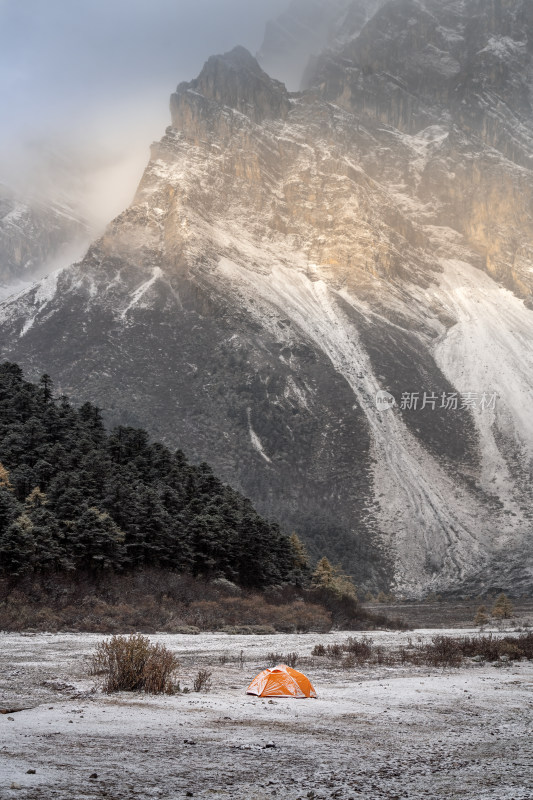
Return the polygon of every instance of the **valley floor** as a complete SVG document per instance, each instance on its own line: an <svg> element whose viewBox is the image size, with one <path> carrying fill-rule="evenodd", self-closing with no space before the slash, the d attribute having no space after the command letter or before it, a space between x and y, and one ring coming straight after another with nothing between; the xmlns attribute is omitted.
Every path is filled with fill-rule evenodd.
<svg viewBox="0 0 533 800"><path fill-rule="evenodd" d="M95 691L86 673L86 659L102 636L85 634L0 634L0 709L12 709L12 713L0 715L0 798L26 800L121 800L201 798L228 798L240 800L316 798L414 799L531 800L533 796L532 714L533 662L499 665L471 663L459 669L372 666L342 670L310 655L315 644L343 641L348 633L232 637L225 634L153 636L179 654L181 687L190 687L198 668L211 669L213 686L209 693L154 697L123 693L109 697ZM265 666L270 652L300 654L298 666L309 675L319 694L318 700L262 700L243 693L252 677ZM431 630L403 632L374 632L370 636L387 648L431 638Z"/></svg>

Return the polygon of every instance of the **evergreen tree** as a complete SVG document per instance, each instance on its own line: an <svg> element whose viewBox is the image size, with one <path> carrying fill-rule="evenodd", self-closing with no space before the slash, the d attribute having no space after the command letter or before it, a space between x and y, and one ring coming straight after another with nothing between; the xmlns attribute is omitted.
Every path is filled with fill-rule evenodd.
<svg viewBox="0 0 533 800"><path fill-rule="evenodd" d="M124 562L124 551L123 547L124 535L108 514L100 511L96 508L87 508L75 522L72 528L72 551L75 563L78 568L93 571L112 567L121 568Z"/></svg>
<svg viewBox="0 0 533 800"><path fill-rule="evenodd" d="M497 619L508 619L512 617L514 611L512 602L504 593L500 593L496 599L491 612L493 617Z"/></svg>
<svg viewBox="0 0 533 800"><path fill-rule="evenodd" d="M34 563L36 571L43 572L72 569L73 563L66 550L64 532L55 515L46 508L48 502L46 496L37 488L30 493L24 504L25 514L31 523L34 542Z"/></svg>
<svg viewBox="0 0 533 800"><path fill-rule="evenodd" d="M342 569L339 565L333 566L325 556L319 562L312 576L311 588L322 589L327 589L336 594L357 599L357 589L352 580Z"/></svg>
<svg viewBox="0 0 533 800"><path fill-rule="evenodd" d="M312 575L312 582L311 584L313 588L332 588L335 575L335 570L327 558L323 557L318 563Z"/></svg>
<svg viewBox="0 0 533 800"><path fill-rule="evenodd" d="M298 537L288 538L277 526L261 518L247 499L221 482L206 463L193 467L179 449L174 454L161 444L150 443L146 431L122 426L107 434L98 407L86 402L76 411L65 397L54 398L50 378L45 374L37 386L25 381L18 365L0 364L0 535L5 558L0 559L0 573L20 574L29 569L45 572L70 569L97 570L107 567L122 570L150 566L194 573L203 576L222 576L254 589L291 581L300 585L308 579L307 555Z"/></svg>
<svg viewBox="0 0 533 800"><path fill-rule="evenodd" d="M2 571L11 577L19 577L26 573L31 572L34 566L35 550L35 542L33 534L33 527L28 515L22 514L14 520L0 536L0 563L2 567Z"/></svg>
<svg viewBox="0 0 533 800"><path fill-rule="evenodd" d="M488 624L489 620L487 612L486 606L482 604L478 607L474 621L474 625L481 628Z"/></svg>
<svg viewBox="0 0 533 800"><path fill-rule="evenodd" d="M291 566L289 582L301 588L308 585L311 573L309 563L309 558L307 550L297 534L294 531L289 538L289 544L291 552L290 559Z"/></svg>
<svg viewBox="0 0 533 800"><path fill-rule="evenodd" d="M14 490L9 478L9 474L0 461L0 488L4 487L12 492Z"/></svg>
<svg viewBox="0 0 533 800"><path fill-rule="evenodd" d="M39 382L40 387L44 401L47 403L52 399L52 391L53 383L51 377L47 374L43 374Z"/></svg>
<svg viewBox="0 0 533 800"><path fill-rule="evenodd" d="M9 526L22 511L22 507L17 501L11 488L7 485L0 485L0 535L7 530Z"/></svg>

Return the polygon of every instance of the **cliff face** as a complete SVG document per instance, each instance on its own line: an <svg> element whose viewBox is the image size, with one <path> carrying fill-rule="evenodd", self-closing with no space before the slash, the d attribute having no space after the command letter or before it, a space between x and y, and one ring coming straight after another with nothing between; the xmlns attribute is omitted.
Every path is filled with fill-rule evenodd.
<svg viewBox="0 0 533 800"><path fill-rule="evenodd" d="M259 63L270 75L283 81L291 88L298 89L305 78L309 62L321 53L326 47L343 42L359 33L376 12L387 0L329 0L325 3L318 0L292 0L288 9L275 20L267 24L263 43L257 56Z"/></svg>
<svg viewBox="0 0 533 800"><path fill-rule="evenodd" d="M418 195L439 202L438 222L458 229L482 257L488 271L523 297L530 298L533 278L528 266L531 243L531 174L533 147L533 117L531 88L533 77L531 36L533 29L532 5L525 0L452 2L397 0L381 7L359 35L321 55L307 80L323 97L371 124L382 123L408 135L405 141L414 145L427 128L438 126L445 135L443 147L426 147Z"/></svg>
<svg viewBox="0 0 533 800"><path fill-rule="evenodd" d="M359 582L374 587L388 585L412 595L435 589L475 590L490 586L525 589L531 586L531 550L533 427L527 410L533 382L532 312L523 302L531 296L530 171L472 131L453 110L441 56L427 79L443 87L440 94L427 93L412 62L426 46L442 46L433 6L400 1L388 4L355 36L336 43L316 65L312 89L292 94L268 76L242 47L209 60L197 80L179 86L171 101L172 125L156 145L132 206L116 219L82 261L0 308L2 355L20 361L32 374L47 370L66 393L101 404L109 422L140 422L157 437L213 464L220 475L250 496L259 510L301 534L313 548L343 562ZM439 13L440 28L446 23L450 42L464 36L463 20L475 28L476 4L446 2ZM400 107L406 103L428 115L419 128ZM376 402L378 390L393 393L398 403L391 409ZM395 46L382 44L381 37L403 31ZM389 105L387 90L398 86L397 106ZM508 23L490 13L491 32ZM526 5L516 2L500 6L519 12ZM360 104L375 91L373 104Z"/></svg>
<svg viewBox="0 0 533 800"><path fill-rule="evenodd" d="M36 272L61 253L62 249L87 234L87 225L67 204L51 203L46 205L40 202L25 201L16 196L8 187L0 185L0 288L14 281L30 280Z"/></svg>

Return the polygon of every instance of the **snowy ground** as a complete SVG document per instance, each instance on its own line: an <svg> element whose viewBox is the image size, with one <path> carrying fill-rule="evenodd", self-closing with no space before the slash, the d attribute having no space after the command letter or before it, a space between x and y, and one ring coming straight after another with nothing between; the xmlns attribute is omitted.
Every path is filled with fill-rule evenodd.
<svg viewBox="0 0 533 800"><path fill-rule="evenodd" d="M472 798L476 800L527 800L533 799L532 714L533 664L524 662L502 667L472 664L456 670L431 670L427 668L327 668L309 655L315 643L344 640L348 633L260 637L217 634L154 637L177 652L181 659L180 686L190 686L198 669L210 665L215 686L210 693L160 697L125 694L109 697L87 691L93 686L85 674L85 657L101 637L87 634L0 634L0 708L28 708L0 716L0 797L25 799L162 798L294 798ZM298 652L319 696L317 700L261 700L243 693L253 676L265 666L267 652ZM376 633L371 636L388 647L429 638L432 631L402 633Z"/></svg>

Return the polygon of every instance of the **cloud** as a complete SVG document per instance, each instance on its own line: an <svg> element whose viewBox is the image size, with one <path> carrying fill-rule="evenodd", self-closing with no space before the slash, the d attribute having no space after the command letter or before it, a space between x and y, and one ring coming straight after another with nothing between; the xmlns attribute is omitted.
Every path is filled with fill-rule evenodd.
<svg viewBox="0 0 533 800"><path fill-rule="evenodd" d="M57 168L58 153L64 162L59 174L77 184L83 195L83 187L100 180L105 188L105 171L109 167L113 185L108 187L105 213L118 213L125 197L132 195L146 161L150 142L160 137L169 121L168 98L180 81L195 78L208 56L242 44L254 52L260 48L265 22L285 8L287 0L113 0L0 0L0 101L4 118L0 133L0 180L22 188L40 190ZM99 208L96 216L102 217L102 204L91 203ZM99 194L94 184L87 197Z"/></svg>

